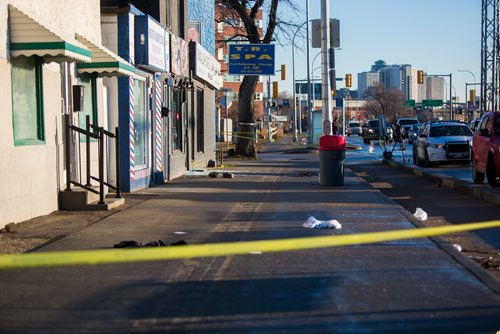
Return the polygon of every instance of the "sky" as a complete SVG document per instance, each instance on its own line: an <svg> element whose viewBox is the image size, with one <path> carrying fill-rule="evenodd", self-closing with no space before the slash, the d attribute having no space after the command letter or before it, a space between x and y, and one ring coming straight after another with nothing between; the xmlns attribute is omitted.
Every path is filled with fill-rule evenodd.
<svg viewBox="0 0 500 334"><path fill-rule="evenodd" d="M330 0L330 17L340 20L340 49L335 52L337 78L343 77L347 73L351 73L353 80L352 89L357 89L357 73L370 70L375 61L382 59L388 64L406 64L430 74L452 74L453 88L453 96L457 96L460 102L464 102L465 84L474 82L473 75L457 70L469 70L475 75L476 82L480 82L481 40L481 0L350 0L346 1ZM287 79L279 82L279 91L292 92L292 45L283 47L276 45L276 69L283 63L287 68ZM297 34L295 53L295 80L305 79L307 75L306 62L305 39L299 40ZM309 0L309 19L321 19L321 0ZM294 0L301 10L296 16L306 21L305 0ZM310 70L313 70L312 60L321 49L310 48ZM321 56L318 56L314 64L314 69L321 65ZM343 88L343 82L337 82L337 88ZM313 75L320 76L320 69L317 69ZM273 80L279 80L278 75Z"/></svg>

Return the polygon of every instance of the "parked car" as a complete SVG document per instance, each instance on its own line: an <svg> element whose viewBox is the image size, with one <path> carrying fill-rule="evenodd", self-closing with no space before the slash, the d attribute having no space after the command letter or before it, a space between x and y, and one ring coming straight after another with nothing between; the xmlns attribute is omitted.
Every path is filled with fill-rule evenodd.
<svg viewBox="0 0 500 334"><path fill-rule="evenodd" d="M476 118L472 120L469 124L469 126L473 132L475 132L478 126L480 119L481 118Z"/></svg>
<svg viewBox="0 0 500 334"><path fill-rule="evenodd" d="M415 164L429 166L436 163L453 162L460 162L469 163L471 158L471 149L473 134L468 125L459 122L447 121L437 121L435 122L429 122L424 124L413 146L413 160Z"/></svg>
<svg viewBox="0 0 500 334"><path fill-rule="evenodd" d="M422 126L421 124L413 124L409 130L408 133L408 142L411 144L413 144L416 140L418 133Z"/></svg>
<svg viewBox="0 0 500 334"><path fill-rule="evenodd" d="M354 135L362 136L362 131L361 124L358 122L349 122L348 124L346 134L347 132L347 136Z"/></svg>
<svg viewBox="0 0 500 334"><path fill-rule="evenodd" d="M396 123L396 124L400 129L402 138L408 138L408 132L412 125L415 124L420 124L420 122L415 118L399 118Z"/></svg>
<svg viewBox="0 0 500 334"><path fill-rule="evenodd" d="M370 143L370 140L375 139L380 139L381 135L379 121L378 119L371 119L373 120L368 120L364 125L362 129L363 142L366 143Z"/></svg>
<svg viewBox="0 0 500 334"><path fill-rule="evenodd" d="M488 182L492 187L500 187L500 112L487 112L480 120L477 130L474 134L472 160L472 175L474 183L482 183L486 174Z"/></svg>

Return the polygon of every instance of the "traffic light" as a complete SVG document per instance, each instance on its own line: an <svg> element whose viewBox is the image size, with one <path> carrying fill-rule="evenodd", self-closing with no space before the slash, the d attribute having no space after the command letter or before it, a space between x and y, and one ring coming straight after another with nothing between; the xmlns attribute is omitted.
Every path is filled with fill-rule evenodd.
<svg viewBox="0 0 500 334"><path fill-rule="evenodd" d="M277 98L278 96L278 82L276 81L274 82L273 83L273 94L272 94L274 98Z"/></svg>
<svg viewBox="0 0 500 334"><path fill-rule="evenodd" d="M423 84L424 82L424 71L422 70L418 70L417 73L417 83L419 84Z"/></svg>
<svg viewBox="0 0 500 334"><path fill-rule="evenodd" d="M345 77L345 87L349 88L352 87L352 74L346 74Z"/></svg>
<svg viewBox="0 0 500 334"><path fill-rule="evenodd" d="M281 80L286 80L286 66L287 65L283 64L281 66Z"/></svg>
<svg viewBox="0 0 500 334"><path fill-rule="evenodd" d="M470 90L469 93L470 99L469 97L470 103L469 101L470 105L475 105L476 103L476 91L474 90Z"/></svg>

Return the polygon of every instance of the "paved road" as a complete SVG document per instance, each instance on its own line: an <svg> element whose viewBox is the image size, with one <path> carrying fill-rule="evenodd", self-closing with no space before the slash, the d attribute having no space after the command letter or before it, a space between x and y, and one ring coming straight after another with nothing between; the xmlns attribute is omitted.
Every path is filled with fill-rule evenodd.
<svg viewBox="0 0 500 334"><path fill-rule="evenodd" d="M369 144L364 144L362 138L357 136L352 136L347 138L348 143L358 146L360 149L356 151L352 150L348 153L352 163L358 162L375 161L382 161L384 148L389 151L393 151L393 160L413 166L413 153L411 144L405 144L403 152L401 144L387 144L385 148L378 141L373 141ZM471 167L469 165L457 164L447 164L426 168L424 169L430 173L437 173L462 180L472 183Z"/></svg>
<svg viewBox="0 0 500 334"><path fill-rule="evenodd" d="M369 245L280 253L112 265L6 271L0 273L0 333L66 333L73 332L118 333L130 332L187 333L420 333L442 332L465 333L492 333L500 329L500 296L495 290L496 284L486 282L480 272L455 258L459 255L430 239L414 239ZM226 241L255 240L340 234L416 228L407 211L357 176L347 172L344 187L323 187L318 184L318 157L315 152L286 154L275 152L260 154L260 160L234 160L230 162L235 179L227 179L193 176L177 179L163 186L149 189L133 196L144 196L145 201L104 219L41 250L95 249L108 248L122 240L150 241L160 239L168 243L184 239L190 244ZM302 229L302 224L311 214L320 219L336 219L343 224L342 230Z"/></svg>

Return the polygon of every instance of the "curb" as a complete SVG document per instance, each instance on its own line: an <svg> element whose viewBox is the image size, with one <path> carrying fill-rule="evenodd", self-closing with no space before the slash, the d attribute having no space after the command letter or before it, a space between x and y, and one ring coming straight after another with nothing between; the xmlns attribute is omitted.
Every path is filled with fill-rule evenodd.
<svg viewBox="0 0 500 334"><path fill-rule="evenodd" d="M427 172L422 168L415 166L410 166L391 160L385 159L381 161L385 165L405 171L405 172L426 178L445 187L459 191L479 199L487 201L494 204L500 205L500 193L494 190L481 185L474 184L461 180L441 174L434 174Z"/></svg>
<svg viewBox="0 0 500 334"><path fill-rule="evenodd" d="M485 285L495 293L500 296L500 283L494 275L493 275L473 260L453 247L454 246L440 236L428 237L439 248L449 255L458 263L467 270ZM422 228L427 226L413 216L413 214L391 198L382 194L380 190L371 186L375 190L381 193L390 204L397 210L410 222L417 228ZM431 173L423 173L420 170L420 174L415 170L408 166L391 161L383 160L383 163L389 166L401 169L419 176L430 177L436 179ZM351 171L357 177L361 179L365 182L362 177L355 172Z"/></svg>

